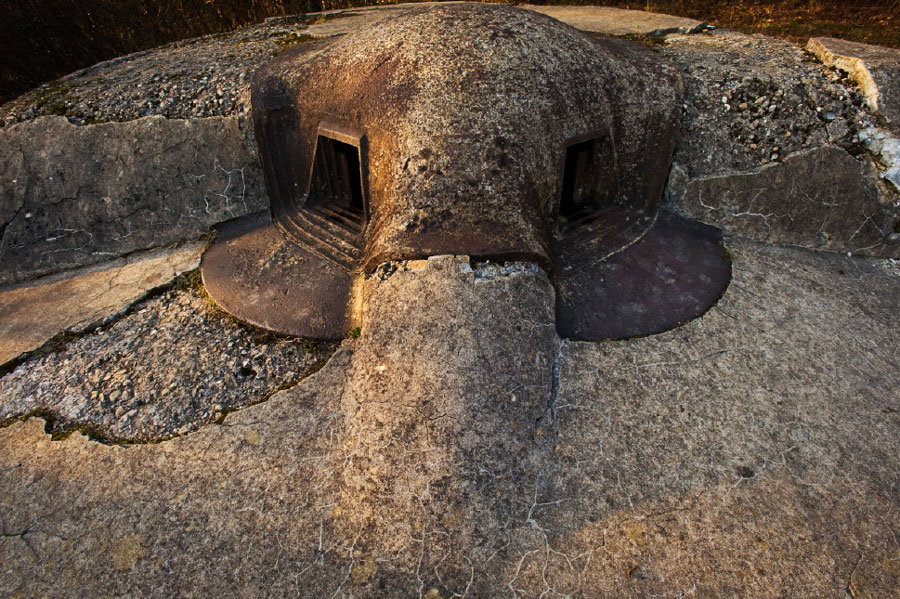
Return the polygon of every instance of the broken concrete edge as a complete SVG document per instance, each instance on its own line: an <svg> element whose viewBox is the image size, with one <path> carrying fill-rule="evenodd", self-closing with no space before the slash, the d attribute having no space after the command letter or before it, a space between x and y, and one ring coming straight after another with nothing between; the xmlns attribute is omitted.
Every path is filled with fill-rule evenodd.
<svg viewBox="0 0 900 599"><path fill-rule="evenodd" d="M832 38L811 38L805 46L806 51L825 65L845 72L861 89L869 107L874 113L879 113L879 91L870 71L863 60L857 57L849 56L844 56L837 54L827 47L827 42Z"/></svg>
<svg viewBox="0 0 900 599"><path fill-rule="evenodd" d="M868 105L893 131L900 132L900 105L897 100L900 96L900 50L886 47L826 37L817 37L809 40L805 50L827 65L843 72L860 87Z"/></svg>
<svg viewBox="0 0 900 599"><path fill-rule="evenodd" d="M169 251L189 248L195 245L199 247L201 255L215 240L215 230L211 230L192 239L187 239L150 248L132 250L116 256L106 261L87 265L77 268L45 275L34 279L0 285L0 293L17 289L30 288L57 282L79 276L99 272L149 259Z"/></svg>
<svg viewBox="0 0 900 599"><path fill-rule="evenodd" d="M885 170L879 172L879 177L891 184L894 193L900 192L900 140L889 131L875 126L858 131L858 136L862 144L868 151L872 159Z"/></svg>
<svg viewBox="0 0 900 599"><path fill-rule="evenodd" d="M676 27L665 28L654 30L645 34L646 37L651 38L666 38L673 35L693 35L714 30L716 27L706 22L701 22L700 24L688 29Z"/></svg>
<svg viewBox="0 0 900 599"><path fill-rule="evenodd" d="M178 432L148 439L128 439L107 434L102 427L91 422L80 420L69 421L57 428L57 424L64 419L52 409L39 408L0 421L0 429L9 427L17 423L25 423L33 419L41 421L44 433L54 442L65 441L76 434L84 437L84 441L94 442L102 445L124 447L135 445L154 445L192 434L205 427L224 425L228 415L266 402L281 393L290 390L320 370L328 363L334 352L323 356L311 366L305 369L295 378L288 382L279 385L261 394L256 398L238 407L223 408L220 417L184 432ZM7 373L3 371L0 376Z"/></svg>
<svg viewBox="0 0 900 599"><path fill-rule="evenodd" d="M303 340L313 354L320 354L321 346L328 341L285 335L239 320L216 304L203 287L199 265L194 268L180 273L164 283L149 289L126 305L102 318L82 326L66 329L61 331L33 350L24 352L0 365L0 379L31 358L62 351L70 344L85 336L95 333L114 324L132 313L148 301L172 291L182 291L193 289L204 299L207 308L213 316L233 326L248 330L272 340L289 339ZM60 280L84 274L78 271L47 276L56 280ZM92 272L103 270L103 265L93 265L84 269ZM31 287L38 286L34 281L27 284L18 284L17 287ZM214 241L214 237L210 236L203 251ZM351 337L355 338L359 336L358 327L355 336L351 332ZM143 253L157 252L160 250L151 250ZM317 361L315 368L321 367Z"/></svg>
<svg viewBox="0 0 900 599"><path fill-rule="evenodd" d="M813 58L825 66L844 72L859 88L866 100L866 104L875 116L885 125L890 122L885 112L878 84L864 58L856 56L839 54L829 47L829 43L852 44L843 40L831 38L818 37L810 38L804 49ZM884 167L879 177L890 183L894 191L900 192L900 141L887 126L872 126L858 132L859 141L864 146L875 162Z"/></svg>
<svg viewBox="0 0 900 599"><path fill-rule="evenodd" d="M22 353L15 357L0 364L0 378L8 374L30 358L60 351L76 340L111 325L132 313L143 303L178 287L182 281L187 281L199 271L199 264L192 269L175 273L173 277L164 283L150 288L117 310L83 325L64 329L36 348ZM26 288L34 288L53 283L134 263L159 255L170 250L200 246L200 256L216 240L212 231L199 239L148 250L136 250L111 261L53 274L35 280L10 284L0 288L0 292Z"/></svg>
<svg viewBox="0 0 900 599"><path fill-rule="evenodd" d="M208 425L222 425L229 414L267 401L277 394L292 388L324 367L339 348L338 345L313 339L291 338L302 343L302 347L314 358L313 362L301 369L297 376L264 390L245 403L223 408L214 419L198 423L188 429L154 437L137 438L110 434L103 425L80 418L66 418L52 408L40 407L8 416L0 419L0 429L33 419L43 420L43 429L52 441L62 441L77 433L89 440L103 445L114 446L142 445L155 444L191 434ZM192 289L202 296L204 291L197 286L199 281L199 269L195 268L176 277L167 284L156 288L107 323L111 325L142 307L146 301L172 291L184 291ZM9 373L8 366L14 368L30 357L42 355L42 351L60 337L64 345L49 347L47 351L60 351L68 344L84 336L102 330L103 326L73 335L62 333L34 352L30 352L4 364L0 377ZM222 318L227 325L251 330L263 336L263 340L269 343L286 337L235 320L220 310L207 298L206 306L215 318Z"/></svg>

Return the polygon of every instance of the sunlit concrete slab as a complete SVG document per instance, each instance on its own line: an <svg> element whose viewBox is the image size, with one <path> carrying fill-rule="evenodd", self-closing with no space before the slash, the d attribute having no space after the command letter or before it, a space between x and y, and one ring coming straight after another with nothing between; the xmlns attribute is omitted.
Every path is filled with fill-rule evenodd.
<svg viewBox="0 0 900 599"><path fill-rule="evenodd" d="M616 35L646 35L659 36L678 33L689 33L700 30L704 25L703 21L659 13L602 6L542 6L525 4L525 8L546 14L581 30Z"/></svg>
<svg viewBox="0 0 900 599"><path fill-rule="evenodd" d="M349 340L324 368L300 385L189 435L154 445L106 446L76 434L53 442L38 418L0 429L0 512L3 520L4 594L169 596L186 590L216 594L383 597L449 596L537 596L544 592L595 595L695 594L717 596L746 591L760 597L837 595L847 589L888 597L897 586L898 472L898 339L895 322L900 296L900 279L883 270L881 262L733 241L735 280L717 306L700 319L662 335L609 343L561 342L553 334L552 288L543 272L526 264L503 271L449 256L401 264L391 276L371 282L368 316L358 340Z"/></svg>
<svg viewBox="0 0 900 599"><path fill-rule="evenodd" d="M163 249L137 254L108 263L52 277L0 291L0 365L33 350L63 331L78 332L97 325L119 313L148 292L169 282L183 272L197 268L205 243L195 242L173 249Z"/></svg>

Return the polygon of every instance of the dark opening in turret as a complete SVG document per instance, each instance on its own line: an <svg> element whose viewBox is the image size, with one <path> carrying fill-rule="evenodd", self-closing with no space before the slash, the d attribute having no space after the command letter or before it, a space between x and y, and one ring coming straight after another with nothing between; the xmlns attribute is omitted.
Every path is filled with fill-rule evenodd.
<svg viewBox="0 0 900 599"><path fill-rule="evenodd" d="M565 152L562 183L558 215L561 227L566 228L594 220L603 209L616 204L618 191L613 150L608 136L579 141L568 146Z"/></svg>
<svg viewBox="0 0 900 599"><path fill-rule="evenodd" d="M317 145L309 198L305 207L322 213L338 223L344 224L358 231L362 229L366 220L360 165L359 148L352 145L320 134L317 139Z"/></svg>

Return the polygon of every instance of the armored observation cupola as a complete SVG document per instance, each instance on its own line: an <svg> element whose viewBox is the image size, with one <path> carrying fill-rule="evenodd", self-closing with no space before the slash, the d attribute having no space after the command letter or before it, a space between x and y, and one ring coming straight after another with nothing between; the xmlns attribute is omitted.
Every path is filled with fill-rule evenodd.
<svg viewBox="0 0 900 599"><path fill-rule="evenodd" d="M658 218L658 204L665 184L678 128L682 90L680 72L651 49L625 40L582 32L544 15L511 6L455 4L411 9L357 33L301 45L279 55L255 74L252 85L253 125L271 202L270 213L222 228L220 241L204 258L204 279L215 300L238 317L282 332L317 337L341 337L353 324L353 280L372 274L381 263L460 253L478 260L527 260L546 268L558 290L558 328L563 336L599 338L650 332L687 319L681 309L699 314L719 296L729 277L714 231L670 217ZM646 294L666 294L668 290L646 287L658 279L681 281L673 295L692 295L681 302L659 297L669 316L619 317L632 324L617 328L608 315L621 283L608 284L611 259L639 242L654 244L652 232L658 230L656 243L667 256L653 256L623 300L647 313Z"/></svg>

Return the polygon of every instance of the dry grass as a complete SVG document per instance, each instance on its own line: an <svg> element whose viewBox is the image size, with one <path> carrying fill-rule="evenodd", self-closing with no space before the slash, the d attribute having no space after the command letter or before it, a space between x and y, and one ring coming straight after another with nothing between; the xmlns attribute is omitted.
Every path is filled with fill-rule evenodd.
<svg viewBox="0 0 900 599"><path fill-rule="evenodd" d="M812 36L827 36L900 48L900 0L767 0L647 0L643 1L565 2L532 0L540 4L601 4L685 16L709 22L719 27L735 29L749 33L763 33L803 43Z"/></svg>
<svg viewBox="0 0 900 599"><path fill-rule="evenodd" d="M0 0L0 13L3 17L0 33L0 102L4 102L46 81L106 59L184 38L231 30L270 16L337 9L352 6L394 3L387 0L182 0ZM900 48L900 0L702 0L586 1L529 0L541 4L603 4L687 16L748 32L761 32L803 42L807 37L824 35L891 46Z"/></svg>

